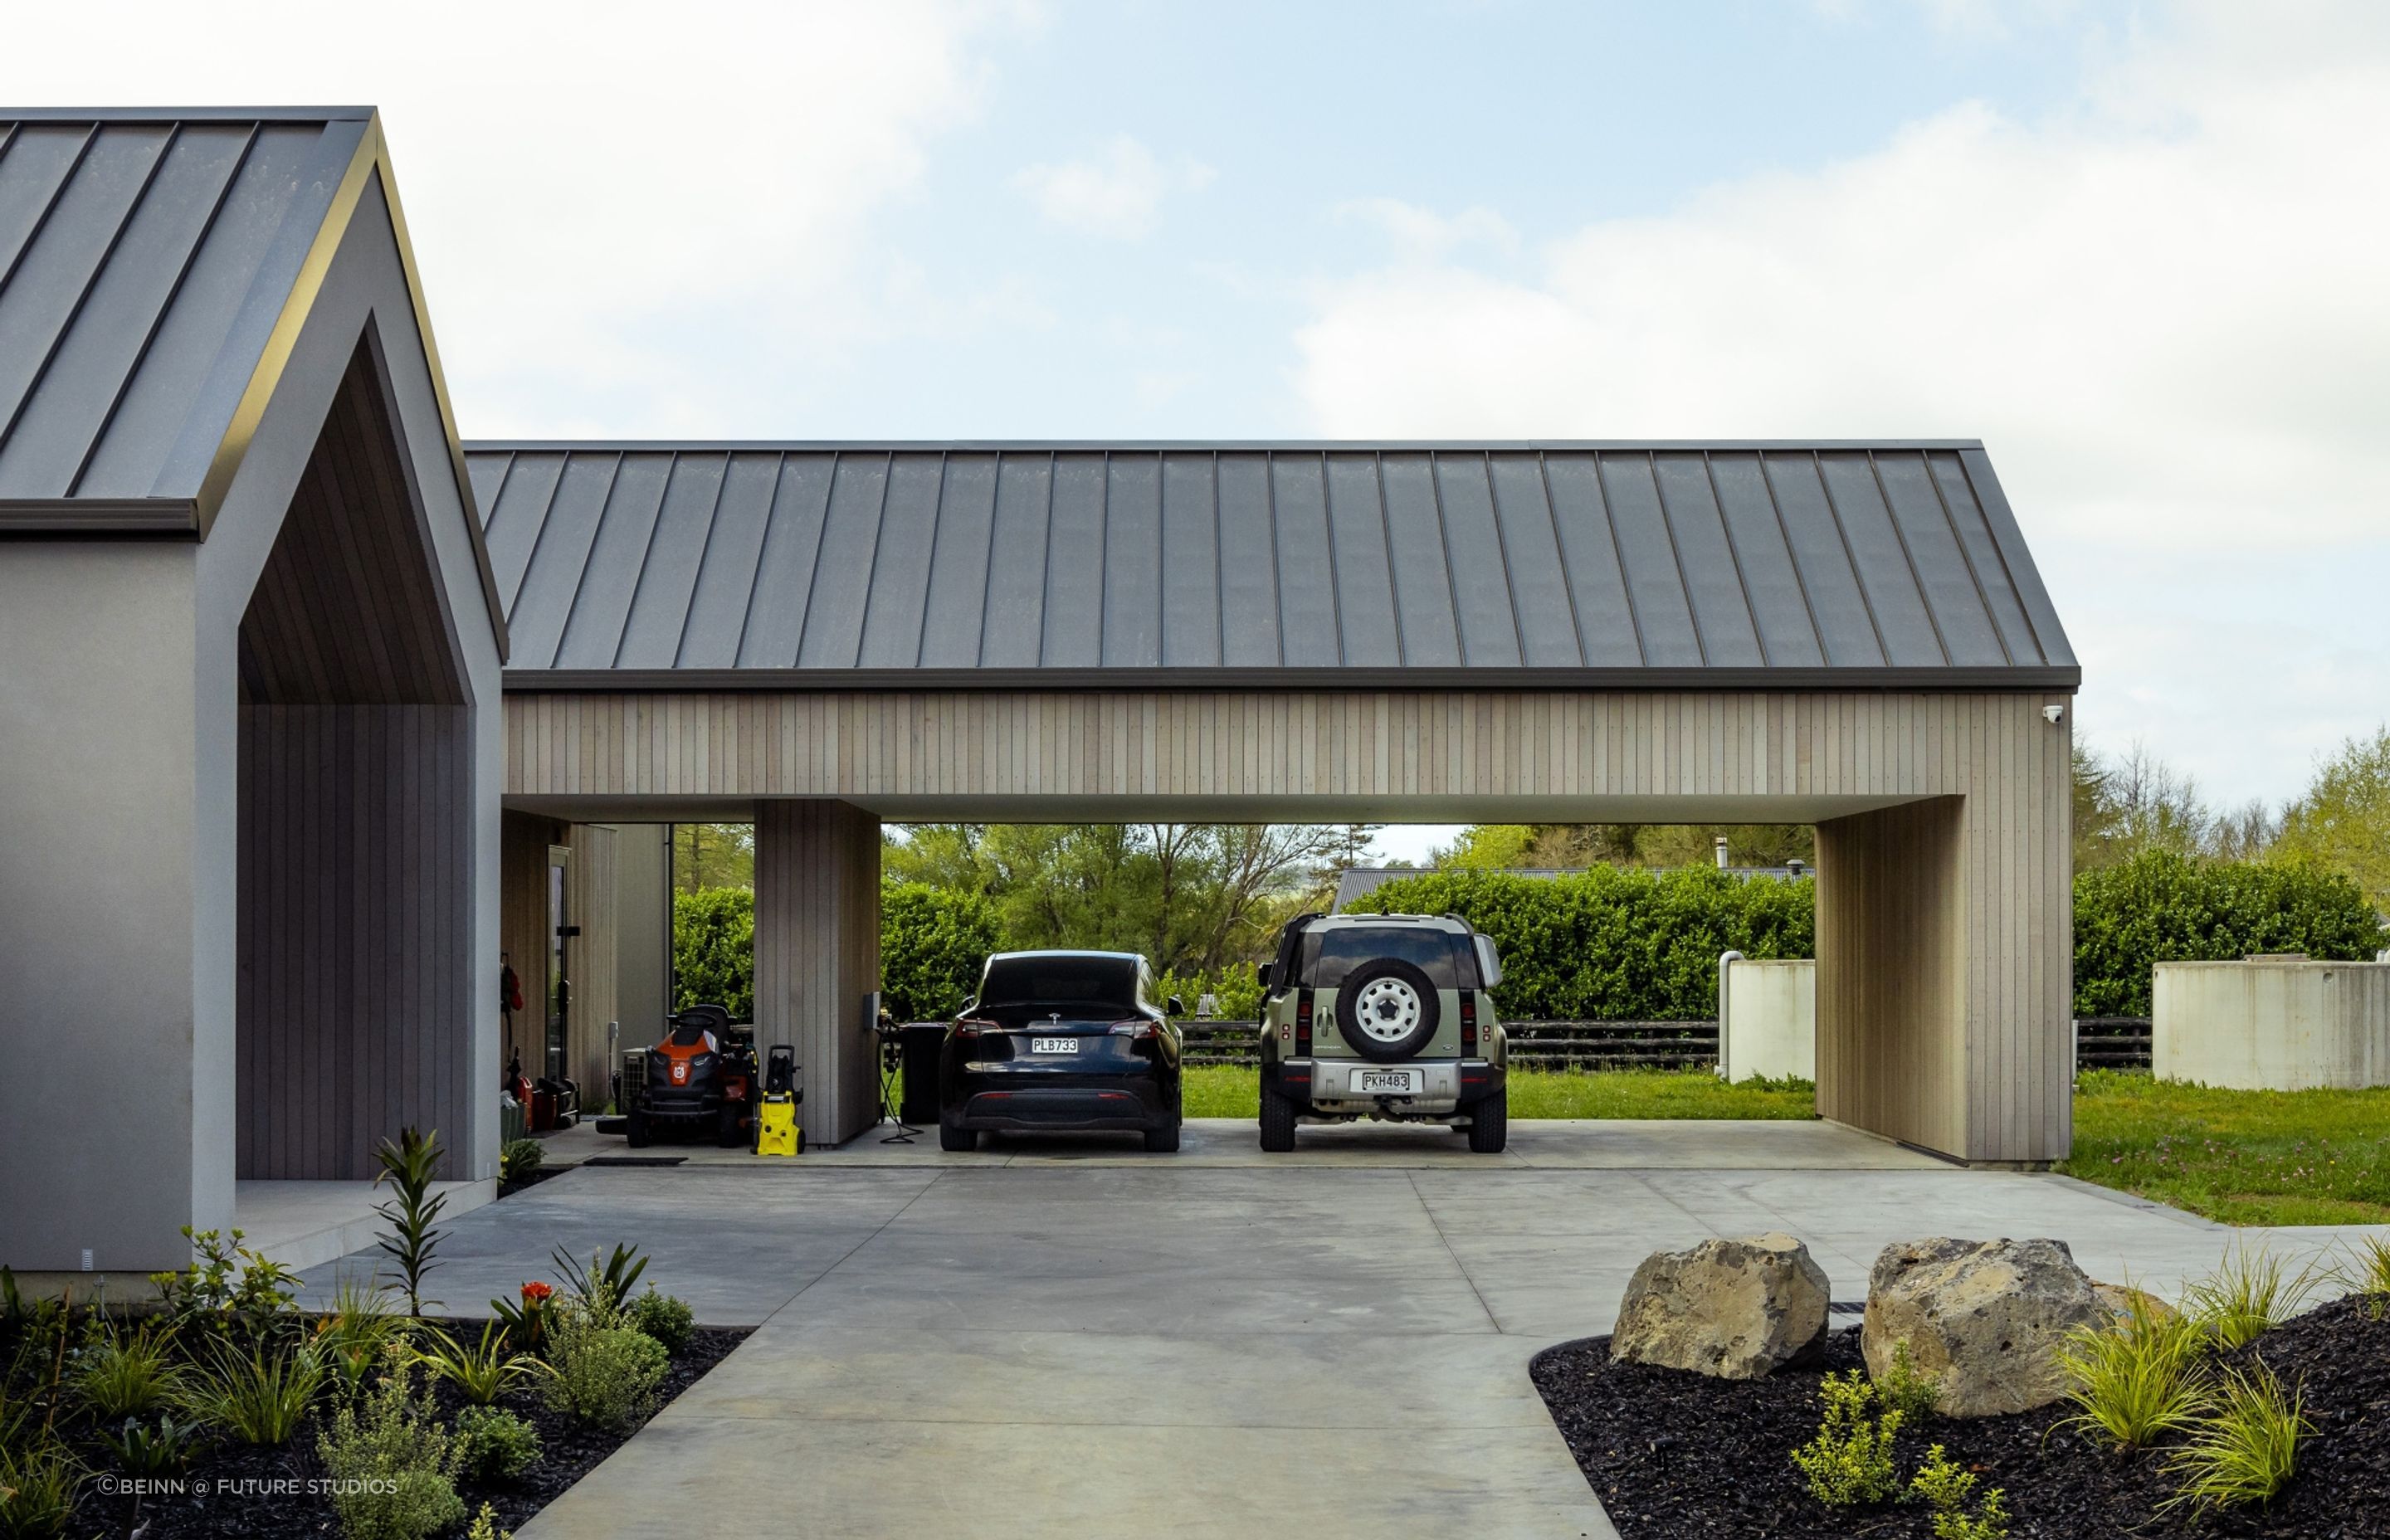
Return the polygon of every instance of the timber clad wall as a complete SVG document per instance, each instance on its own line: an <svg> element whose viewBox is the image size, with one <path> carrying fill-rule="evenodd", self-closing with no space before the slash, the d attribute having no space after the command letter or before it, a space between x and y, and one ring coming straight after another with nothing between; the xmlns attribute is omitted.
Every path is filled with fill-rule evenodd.
<svg viewBox="0 0 2390 1540"><path fill-rule="evenodd" d="M1805 821L1819 824L1821 1103L1828 1115L1972 1161L2039 1162L2063 1155L2070 1140L2069 730L2041 714L2067 693L1487 691L522 693L508 695L508 794L528 799L841 799L886 816L1548 817ZM808 866L812 877L770 876L776 839L807 848L768 800L759 838L759 948L772 905L794 905L803 881L860 883L854 870ZM827 916L814 916L798 932L854 943ZM836 1008L844 1013L868 982L842 984Z"/></svg>
<svg viewBox="0 0 2390 1540"><path fill-rule="evenodd" d="M515 796L999 797L1008 795L1669 796L1906 797L1977 792L2002 776L2035 772L2068 734L2038 719L2042 705L2067 701L2067 694L1482 691L1389 692L729 692L714 694L509 693L507 792Z"/></svg>
<svg viewBox="0 0 2390 1540"><path fill-rule="evenodd" d="M488 1067L468 1061L469 981L484 976L470 961L471 854L469 719L465 708L428 706L245 706L240 709L237 1172L242 1179L359 1179L374 1174L373 1148L408 1123L441 1129L453 1152L481 1107L469 1092L487 1084Z"/></svg>
<svg viewBox="0 0 2390 1540"><path fill-rule="evenodd" d="M810 1140L842 1142L871 1125L876 1117L875 1042L870 1034L865 997L880 986L880 830L878 819L859 809L831 801L766 801L759 808L756 829L756 1012L758 1054L783 1041L794 1045L807 1093L800 1115Z"/></svg>

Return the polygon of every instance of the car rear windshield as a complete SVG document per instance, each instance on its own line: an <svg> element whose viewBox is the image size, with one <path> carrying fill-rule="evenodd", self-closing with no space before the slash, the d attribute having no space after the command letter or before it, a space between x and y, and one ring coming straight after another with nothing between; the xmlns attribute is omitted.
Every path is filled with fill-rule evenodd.
<svg viewBox="0 0 2390 1540"><path fill-rule="evenodd" d="M1034 1006L1068 1009L1094 1006L1134 1010L1137 1002L1137 968L1134 958L1079 956L997 958L989 962L980 995L981 1007Z"/></svg>
<svg viewBox="0 0 2390 1540"><path fill-rule="evenodd" d="M1303 983L1312 988L1337 988L1350 970L1375 958L1393 956L1420 968L1438 989L1464 987L1463 948L1465 938L1446 930L1421 926L1391 925L1312 930L1304 939Z"/></svg>

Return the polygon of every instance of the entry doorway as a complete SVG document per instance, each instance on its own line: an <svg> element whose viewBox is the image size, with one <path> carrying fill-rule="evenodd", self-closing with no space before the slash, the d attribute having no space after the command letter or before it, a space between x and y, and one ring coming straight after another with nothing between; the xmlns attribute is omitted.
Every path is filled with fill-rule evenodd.
<svg viewBox="0 0 2390 1540"><path fill-rule="evenodd" d="M546 941L544 1075L557 1081L569 1077L567 1069L572 989L569 971L570 942L581 930L572 922L571 905L572 850L568 846L551 844L546 848Z"/></svg>

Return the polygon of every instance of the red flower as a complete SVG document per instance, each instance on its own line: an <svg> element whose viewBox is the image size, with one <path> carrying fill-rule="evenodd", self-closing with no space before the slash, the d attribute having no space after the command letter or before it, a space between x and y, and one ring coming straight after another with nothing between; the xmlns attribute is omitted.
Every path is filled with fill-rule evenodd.
<svg viewBox="0 0 2390 1540"><path fill-rule="evenodd" d="M554 1290L549 1284L538 1281L530 1281L521 1286L521 1296L525 1301L536 1303L545 1302L552 1296Z"/></svg>

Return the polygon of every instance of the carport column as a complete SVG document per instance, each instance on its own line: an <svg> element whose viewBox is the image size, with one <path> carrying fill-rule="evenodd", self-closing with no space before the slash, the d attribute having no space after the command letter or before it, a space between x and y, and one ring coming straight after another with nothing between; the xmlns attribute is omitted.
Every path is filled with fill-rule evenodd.
<svg viewBox="0 0 2390 1540"><path fill-rule="evenodd" d="M756 821L756 1018L759 1052L780 1041L793 1045L805 1079L803 1122L810 1141L842 1142L871 1125L876 1117L874 1053L867 999L879 986L880 831L878 817L851 804L825 800L761 802Z"/></svg>
<svg viewBox="0 0 2390 1540"><path fill-rule="evenodd" d="M1818 825L1817 1105L1823 1116L1975 1163L2036 1165L2065 1157L2071 1146L2071 882L2063 790L2058 810L2031 817L2000 816L1998 798L1946 796Z"/></svg>

